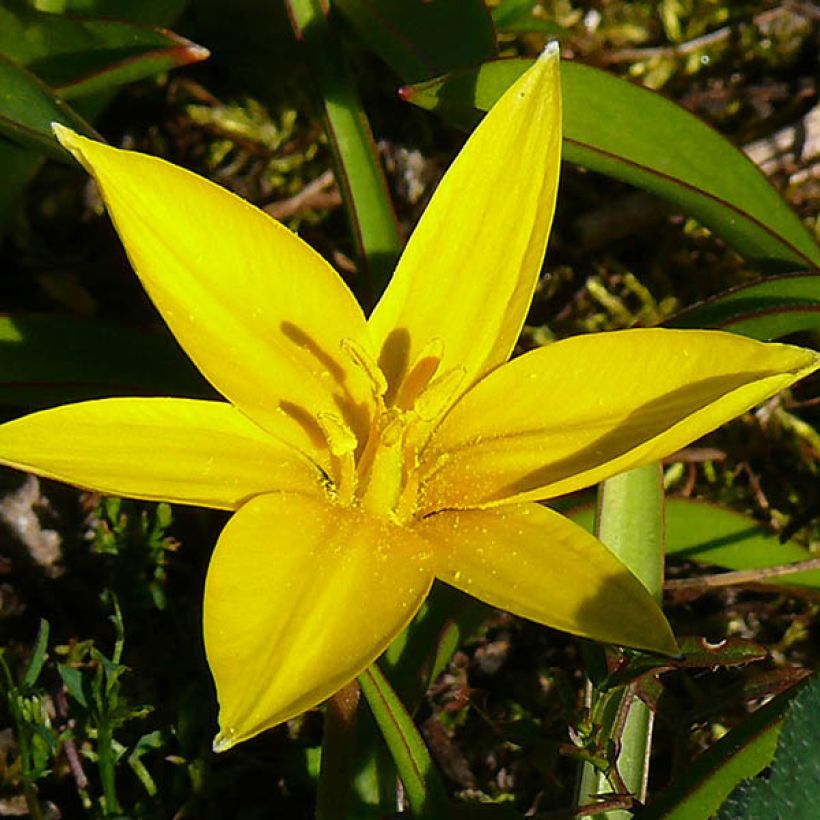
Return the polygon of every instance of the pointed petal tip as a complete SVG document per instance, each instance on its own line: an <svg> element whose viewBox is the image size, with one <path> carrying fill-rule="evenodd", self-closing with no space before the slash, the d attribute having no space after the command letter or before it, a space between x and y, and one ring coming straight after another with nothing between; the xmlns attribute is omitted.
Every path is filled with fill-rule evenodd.
<svg viewBox="0 0 820 820"><path fill-rule="evenodd" d="M218 734L213 738L212 747L213 752L218 754L227 751L237 744L238 740L237 740L235 731L229 728L225 730L220 730Z"/></svg>
<svg viewBox="0 0 820 820"><path fill-rule="evenodd" d="M80 148L82 137L72 129L58 122L54 121L49 124L52 131L60 145L75 157L79 162L80 158L81 148Z"/></svg>
<svg viewBox="0 0 820 820"><path fill-rule="evenodd" d="M72 136L76 136L75 132L69 128L56 121L51 121L50 127L55 136L61 144L65 145L65 141L70 141Z"/></svg>
<svg viewBox="0 0 820 820"><path fill-rule="evenodd" d="M547 60L560 58L560 44L558 40L550 40L545 46L537 60L546 62Z"/></svg>

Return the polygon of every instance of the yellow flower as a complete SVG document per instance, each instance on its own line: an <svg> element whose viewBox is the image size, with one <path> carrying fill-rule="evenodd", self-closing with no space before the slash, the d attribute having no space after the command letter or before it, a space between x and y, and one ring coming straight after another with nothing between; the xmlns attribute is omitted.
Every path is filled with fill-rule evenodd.
<svg viewBox="0 0 820 820"><path fill-rule="evenodd" d="M790 384L819 365L815 353L716 332L639 330L574 337L522 355L508 364L537 281L554 209L560 162L561 118L557 48L550 48L488 114L449 169L407 246L390 285L368 320L334 269L297 237L260 211L205 180L156 158L108 147L56 126L58 138L95 177L136 272L179 343L227 402L161 398L120 398L78 403L39 412L0 427L1 462L106 493L234 510L212 557L205 591L204 638L219 697L221 730L214 747L223 750L325 700L370 665L417 612L435 577L523 617L599 640L673 653L677 647L666 620L643 587L601 543L571 522L538 503L667 455Z"/></svg>

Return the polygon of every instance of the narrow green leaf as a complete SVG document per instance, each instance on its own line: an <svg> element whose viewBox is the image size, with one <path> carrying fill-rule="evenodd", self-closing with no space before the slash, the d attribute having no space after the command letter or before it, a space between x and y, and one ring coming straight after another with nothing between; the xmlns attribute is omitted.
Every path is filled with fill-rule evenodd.
<svg viewBox="0 0 820 820"><path fill-rule="evenodd" d="M58 664L58 672L69 694L85 708L88 708L89 704L84 677L79 669L62 664Z"/></svg>
<svg viewBox="0 0 820 820"><path fill-rule="evenodd" d="M791 690L775 698L748 717L680 772L669 787L657 795L641 815L642 820L706 820L714 816L720 806L731 792L741 781L756 775L772 762L784 715L797 690Z"/></svg>
<svg viewBox="0 0 820 820"><path fill-rule="evenodd" d="M0 133L24 147L34 148L66 163L69 157L56 141L50 127L52 122L58 122L88 136L97 136L92 127L33 74L0 54Z"/></svg>
<svg viewBox="0 0 820 820"><path fill-rule="evenodd" d="M416 82L438 76L456 69L475 65L496 55L495 35L490 15L482 0L460 0L456 2L420 2L416 0L334 0L333 5L356 32L360 39L377 54L406 82Z"/></svg>
<svg viewBox="0 0 820 820"><path fill-rule="evenodd" d="M28 69L65 98L89 94L204 59L208 56L208 51L165 29L119 20L71 17L37 11L21 0L12 0L0 7L0 53Z"/></svg>
<svg viewBox="0 0 820 820"><path fill-rule="evenodd" d="M724 292L682 311L663 324L668 327L687 328L719 328L761 340L770 341L801 331L820 331L820 274L803 273L769 278Z"/></svg>
<svg viewBox="0 0 820 820"><path fill-rule="evenodd" d="M820 776L820 722L816 719L820 711L820 679L816 675L796 696L786 712L771 765L771 772L768 778L751 780L740 785L730 796L717 815L718 820L767 820L771 818L787 818L791 820L813 820L820 816L820 793L816 787Z"/></svg>
<svg viewBox="0 0 820 820"><path fill-rule="evenodd" d="M436 583L427 600L414 620L403 633L396 638L380 660L380 664L389 678L391 685L411 713L415 711L429 687L443 671L456 649L475 632L492 610L476 599L442 583Z"/></svg>
<svg viewBox="0 0 820 820"><path fill-rule="evenodd" d="M320 0L287 0L297 37L304 42L323 102L327 130L334 153L337 176L347 208L357 249L369 281L369 300L374 302L390 277L401 247L396 219L369 125L330 21L326 17Z"/></svg>
<svg viewBox="0 0 820 820"><path fill-rule="evenodd" d="M358 678L369 706L395 762L414 816L428 820L445 820L450 817L446 793L426 747L409 714L375 663Z"/></svg>
<svg viewBox="0 0 820 820"><path fill-rule="evenodd" d="M793 541L781 542L776 535L748 516L703 501L681 498L668 498L666 504L666 555L733 570L749 570L797 563L811 559L813 555L805 548ZM766 583L820 589L820 571L813 570L800 572L762 581ZM593 526L594 510L590 505L567 510L566 514L577 523L591 531Z"/></svg>
<svg viewBox="0 0 820 820"><path fill-rule="evenodd" d="M656 93L589 66L564 61L561 68L564 105L564 159L579 165L614 177L662 196L699 220L760 268L781 272L820 265L820 249L806 229L750 159L691 113ZM515 59L484 63L480 68L461 71L442 79L404 88L403 97L425 109L435 110L461 127L471 127L530 64L529 60Z"/></svg>
<svg viewBox="0 0 820 820"><path fill-rule="evenodd" d="M41 618L37 637L35 642L34 649L22 682L23 689L29 689L34 686L39 676L45 661L48 643L50 629L49 624L45 619Z"/></svg>
<svg viewBox="0 0 820 820"><path fill-rule="evenodd" d="M43 407L71 401L117 395L154 395L159 394L196 397L213 397L213 393L170 336L149 334L108 323L51 316L8 316L0 316L0 403L5 405Z"/></svg>

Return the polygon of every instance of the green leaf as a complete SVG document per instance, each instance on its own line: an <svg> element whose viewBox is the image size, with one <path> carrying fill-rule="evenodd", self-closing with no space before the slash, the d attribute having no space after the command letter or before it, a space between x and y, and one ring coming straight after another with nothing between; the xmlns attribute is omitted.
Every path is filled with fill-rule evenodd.
<svg viewBox="0 0 820 820"><path fill-rule="evenodd" d="M365 267L369 282L369 300L374 302L389 279L401 248L396 219L370 128L334 31L323 10L320 0L288 0L292 20L298 38L304 42L323 102L326 127L333 151L337 173L350 220L358 253Z"/></svg>
<svg viewBox="0 0 820 820"><path fill-rule="evenodd" d="M65 98L90 94L116 85L130 82L206 58L209 51L164 29L119 20L70 17L36 11L20 0L15 0L0 7L0 52L31 71Z"/></svg>
<svg viewBox="0 0 820 820"><path fill-rule="evenodd" d="M359 676L359 683L374 717L395 762L414 816L431 820L446 820L450 815L446 793L426 747L411 718L376 663Z"/></svg>
<svg viewBox="0 0 820 820"><path fill-rule="evenodd" d="M0 188L0 240L16 210L17 201L25 187L37 171L42 161L41 153L22 148L19 144L0 137L0 178L4 182ZM147 23L166 25L174 21L185 5L185 0L144 0L136 4L131 0L68 0L67 11L104 14ZM83 114L92 121L104 108L110 100L104 95L98 95L83 106ZM7 0L0 7L0 12L5 8L11 8L11 3ZM21 0L15 0L15 9L22 5ZM6 28L0 24L0 32Z"/></svg>
<svg viewBox="0 0 820 820"><path fill-rule="evenodd" d="M542 4L533 0L504 0L492 10L492 18L496 31L503 33L511 33L515 34L536 32L558 38L566 36L568 32L550 19Z"/></svg>
<svg viewBox="0 0 820 820"><path fill-rule="evenodd" d="M159 394L195 397L213 397L213 393L170 336L149 334L103 322L50 316L8 316L0 316L0 403L8 405L42 407L78 400L116 395L154 395Z"/></svg>
<svg viewBox="0 0 820 820"><path fill-rule="evenodd" d="M41 618L38 633L35 644L34 649L22 682L23 689L29 689L34 686L39 676L45 662L50 628L48 623L45 619Z"/></svg>
<svg viewBox="0 0 820 820"><path fill-rule="evenodd" d="M87 136L97 136L92 127L33 74L0 54L0 133L26 147L35 148L59 160L67 162L68 156L55 139L51 130L51 123L57 121Z"/></svg>
<svg viewBox="0 0 820 820"><path fill-rule="evenodd" d="M160 730L155 730L140 737L128 757L128 763L143 785L149 796L154 797L157 793L157 786L141 759L146 753L162 748L162 736Z"/></svg>
<svg viewBox="0 0 820 820"><path fill-rule="evenodd" d="M750 780L740 785L730 796L718 814L718 820L768 820L781 817L790 820L814 820L820 816L820 793L816 787L820 778L820 722L817 718L820 713L820 680L816 675L795 698L787 710L771 766L769 778Z"/></svg>
<svg viewBox="0 0 820 820"><path fill-rule="evenodd" d="M748 717L680 772L669 787L657 795L641 815L641 820L705 820L714 816L721 804L741 781L756 775L771 763L782 726L784 714L796 691L789 691L775 698Z"/></svg>
<svg viewBox="0 0 820 820"><path fill-rule="evenodd" d="M747 516L706 502L681 498L668 498L666 505L666 555L733 570L749 570L802 562L814 557L809 551L794 541L781 542L775 534ZM820 570L798 572L763 581L767 583L820 589ZM593 524L594 512L591 505L568 510L566 514L575 521L591 531Z"/></svg>
<svg viewBox="0 0 820 820"><path fill-rule="evenodd" d="M86 688L85 679L80 669L62 664L58 664L58 672L69 694L85 708L88 708L89 704Z"/></svg>
<svg viewBox="0 0 820 820"><path fill-rule="evenodd" d="M406 82L416 82L438 76L456 69L478 64L496 55L495 37L490 16L482 0L461 0L457 2L420 2L416 0L334 0L333 5L355 31L361 40L376 53Z"/></svg>
<svg viewBox="0 0 820 820"><path fill-rule="evenodd" d="M656 93L589 66L564 61L561 68L564 105L564 159L627 182L666 198L707 226L749 260L764 269L778 272L820 266L820 250L806 229L749 158L695 116ZM515 59L484 63L480 68L458 72L448 77L403 89L403 97L424 108L436 111L458 125L469 128L531 64L529 60Z"/></svg>
<svg viewBox="0 0 820 820"><path fill-rule="evenodd" d="M682 311L663 324L668 327L685 328L717 328L734 332L764 341L770 341L801 331L820 331L820 274L795 274L775 277L732 289Z"/></svg>

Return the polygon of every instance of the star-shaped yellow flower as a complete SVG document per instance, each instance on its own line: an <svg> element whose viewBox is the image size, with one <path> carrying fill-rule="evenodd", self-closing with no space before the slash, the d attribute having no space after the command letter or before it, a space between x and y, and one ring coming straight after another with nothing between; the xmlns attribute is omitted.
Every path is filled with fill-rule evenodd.
<svg viewBox="0 0 820 820"><path fill-rule="evenodd" d="M552 218L559 174L561 119L557 48L552 48L508 91L478 127L449 170L408 243L391 283L368 320L334 269L285 227L216 185L156 158L104 146L56 126L58 138L95 177L136 272L179 343L227 402L164 398L118 398L78 403L39 412L0 427L0 462L107 493L234 510L211 559L204 601L205 644L220 703L220 727L214 748L225 749L321 702L369 666L416 614L435 577L523 617L598 640L669 652L677 648L667 622L644 588L602 544L571 522L536 502L591 485L613 474L663 457L816 369L817 355L795 347L764 344L720 332L639 330L574 337L525 354L509 362L537 281Z"/></svg>

